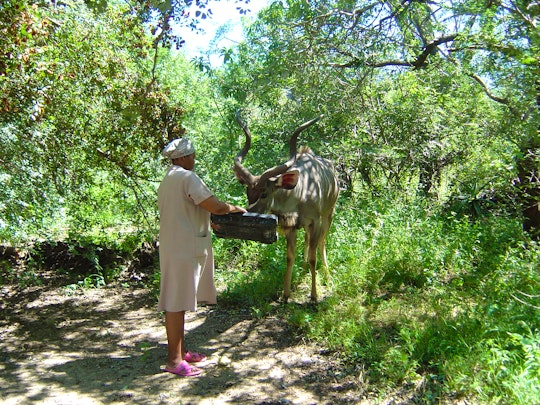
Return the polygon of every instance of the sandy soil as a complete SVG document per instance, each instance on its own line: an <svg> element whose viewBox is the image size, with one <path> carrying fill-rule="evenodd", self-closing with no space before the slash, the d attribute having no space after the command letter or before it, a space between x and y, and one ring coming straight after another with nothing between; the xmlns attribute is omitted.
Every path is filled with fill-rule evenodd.
<svg viewBox="0 0 540 405"><path fill-rule="evenodd" d="M61 286L37 286L23 288L13 285L2 285L0 289L0 402L4 404L222 404L234 403L257 404L329 404L408 403L394 398L378 401L366 397L367 390L359 376L346 375L336 357L302 341L288 327L285 321L274 316L258 319L242 308L206 307L188 315L187 340L190 349L207 353L210 358L203 364L204 373L197 377L179 377L162 371L166 358L166 340L162 317L155 309L155 302L148 289L125 288L120 285L97 289L68 288Z"/></svg>

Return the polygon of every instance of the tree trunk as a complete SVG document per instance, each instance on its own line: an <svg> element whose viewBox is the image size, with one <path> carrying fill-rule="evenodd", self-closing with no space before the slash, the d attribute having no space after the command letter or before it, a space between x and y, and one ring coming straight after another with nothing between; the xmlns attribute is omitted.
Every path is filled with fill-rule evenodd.
<svg viewBox="0 0 540 405"><path fill-rule="evenodd" d="M435 175L435 171L434 169L435 165L430 163L425 163L420 166L419 171L419 180L417 188L417 194L423 196L428 196L430 192L434 186L433 181Z"/></svg>
<svg viewBox="0 0 540 405"><path fill-rule="evenodd" d="M523 216L523 229L537 239L540 237L540 182L539 173L540 151L540 147L538 141L522 148L522 155L518 162L518 175L519 199Z"/></svg>
<svg viewBox="0 0 540 405"><path fill-rule="evenodd" d="M521 153L517 162L518 176L519 199L523 216L523 227L526 232L530 233L533 238L540 239L540 124L537 129L536 136L529 137L521 147ZM540 114L540 80L537 80L536 85L537 94L536 99L537 108Z"/></svg>

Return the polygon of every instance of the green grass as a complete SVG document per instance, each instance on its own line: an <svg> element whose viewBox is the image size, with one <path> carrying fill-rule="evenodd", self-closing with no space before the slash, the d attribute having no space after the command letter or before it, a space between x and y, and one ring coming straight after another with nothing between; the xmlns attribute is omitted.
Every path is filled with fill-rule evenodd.
<svg viewBox="0 0 540 405"><path fill-rule="evenodd" d="M423 382L423 401L434 404L441 398L471 398L480 403L531 404L540 400L540 279L539 275L540 247L523 236L518 220L486 215L474 221L467 217L423 206L419 201L381 201L342 201L328 241L331 281L321 285L322 299L317 306L295 305L294 300L303 302L308 293L309 274L302 270L300 257L295 266L296 290L289 305L283 306L278 310L301 334L324 347L342 354L352 370L363 370L371 383L383 394L404 383ZM225 244L218 245L216 255L225 263L236 263L227 270L225 300L259 309L263 314L273 309L267 304L280 293L285 259L284 245L237 247L232 256ZM300 234L298 252L303 249Z"/></svg>

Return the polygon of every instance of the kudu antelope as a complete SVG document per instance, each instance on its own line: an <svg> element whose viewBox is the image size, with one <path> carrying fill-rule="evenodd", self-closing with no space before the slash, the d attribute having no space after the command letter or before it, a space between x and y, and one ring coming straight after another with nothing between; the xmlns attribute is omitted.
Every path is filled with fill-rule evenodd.
<svg viewBox="0 0 540 405"><path fill-rule="evenodd" d="M320 117L314 119L303 124L295 130L289 141L290 156L287 162L269 169L258 176L253 175L242 165L242 161L250 149L252 136L237 111L236 120L245 133L246 140L242 149L236 156L234 162L234 172L239 181L247 186L248 212L269 213L278 216L278 224L287 240L287 261L283 297L285 303L290 296L292 269L295 258L297 230L301 228L305 229L305 253L304 260L309 262L312 277L311 300L317 302L316 271L317 248L319 248L323 265L327 268L326 245L326 237L332 221L339 192L338 183L332 162L317 156L306 146L297 151L297 138L300 133L315 123Z"/></svg>

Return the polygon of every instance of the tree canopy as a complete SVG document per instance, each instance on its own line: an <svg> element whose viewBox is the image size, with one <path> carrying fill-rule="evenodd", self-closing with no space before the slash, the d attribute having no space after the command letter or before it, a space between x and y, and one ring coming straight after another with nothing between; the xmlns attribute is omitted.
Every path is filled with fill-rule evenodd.
<svg viewBox="0 0 540 405"><path fill-rule="evenodd" d="M382 178L384 184L398 185L415 175L418 179L418 190L424 193L437 192L442 174L454 186L453 193L459 193L460 183L476 183L474 194L494 188L507 192L512 183L515 187L511 192L521 202L524 215L538 228L538 189L538 153L539 141L538 68L538 4L533 2L468 2L328 1L304 2L291 0L273 2L247 30L247 42L237 49L234 62L228 65L224 91L242 103L261 105L279 116L306 115L308 110L327 115L325 134L319 138L343 147L337 152L334 146L330 152L339 161L343 177L357 176L372 187ZM497 162L493 168L478 169L471 166L471 155L480 167L485 160Z"/></svg>
<svg viewBox="0 0 540 405"><path fill-rule="evenodd" d="M93 11L80 2L41 4L21 0L5 2L0 11L0 29L5 39L1 57L0 86L3 95L0 115L3 183L2 195L4 218L10 224L24 219L37 221L70 206L76 211L88 200L97 207L107 207L114 203L121 212L122 202L134 198L142 204L149 190L141 184L155 179L156 157L166 141L183 134L182 120L185 108L175 90L159 79L167 60L167 51L149 32L142 15L129 5L115 5L102 12ZM136 224L140 215L146 215L146 210L128 209ZM107 189L96 199L91 195L96 187Z"/></svg>

